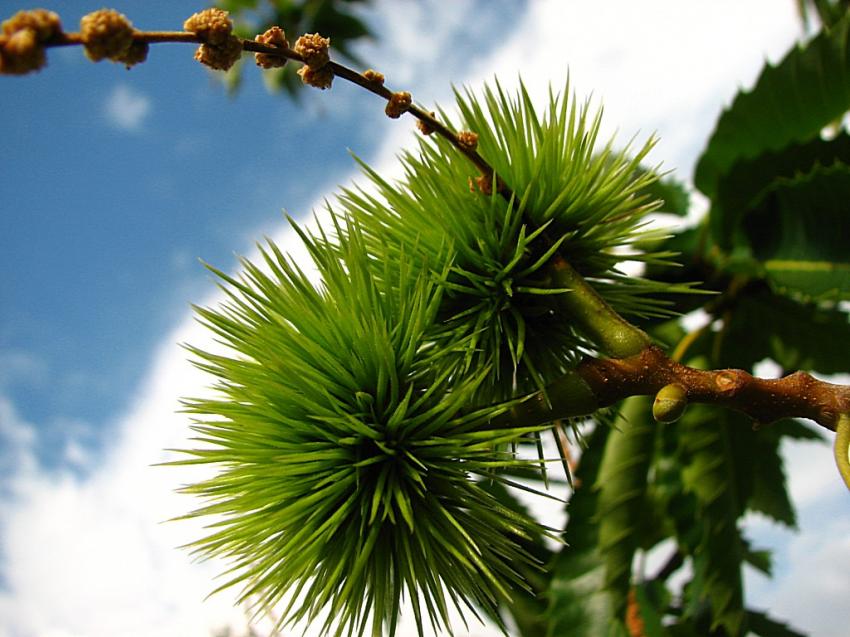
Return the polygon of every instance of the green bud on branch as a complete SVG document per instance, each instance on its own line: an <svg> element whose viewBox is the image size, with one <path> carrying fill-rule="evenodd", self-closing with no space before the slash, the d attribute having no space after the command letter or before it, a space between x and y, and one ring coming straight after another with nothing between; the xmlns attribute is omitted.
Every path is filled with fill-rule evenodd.
<svg viewBox="0 0 850 637"><path fill-rule="evenodd" d="M652 410L653 416L656 421L660 423L672 423L678 420L683 414L688 404L687 395L687 390L680 384L676 383L672 383L661 388L657 394L653 403Z"/></svg>

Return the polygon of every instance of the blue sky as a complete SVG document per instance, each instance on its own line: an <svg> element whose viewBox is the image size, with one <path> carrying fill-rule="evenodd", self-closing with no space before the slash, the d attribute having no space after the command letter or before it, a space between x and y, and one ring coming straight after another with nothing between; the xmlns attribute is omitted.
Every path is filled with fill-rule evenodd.
<svg viewBox="0 0 850 637"><path fill-rule="evenodd" d="M304 91L302 106L264 92L259 74L249 67L243 92L232 100L192 58L191 46L162 44L151 52L149 62L129 71L111 63L90 64L78 48L51 51L48 69L24 79L4 78L2 134L7 151L0 160L4 232L0 233L0 265L5 273L0 288L0 351L4 387L25 417L43 424L45 460L53 463L63 427L55 418L82 420L100 430L126 403L127 395L140 380L159 336L184 313L190 302L206 296L209 279L198 263L199 257L228 270L236 264L232 254L246 252L257 238L281 225L283 207L296 217L304 217L317 193L334 186L336 176L350 171L349 147L368 159L379 140L368 131L382 122L378 105L339 82L333 97ZM177 27L198 5L186 2L163 3L125 2L114 5L142 28ZM51 5L72 29L90 5L67 1ZM483 50L499 35L495 31L475 45ZM3 1L6 16L18 5Z"/></svg>
<svg viewBox="0 0 850 637"><path fill-rule="evenodd" d="M197 393L207 382L188 367L178 343L206 338L191 321L189 304L215 302L215 287L198 258L230 271L267 234L297 255L298 249L283 221L283 210L302 219L356 173L348 150L391 173L394 153L414 138L412 123L389 121L375 98L338 80L330 92L304 91L300 105L268 94L249 60L241 92L231 99L192 58L192 47L171 44L153 47L147 62L129 71L118 65L89 63L78 49L51 50L48 67L35 76L1 79L0 173L0 557L0 636L207 635L211 627L244 620L223 595L203 603L215 565L195 565L172 547L195 536L192 531L157 523L187 508L170 490L187 479L149 468L186 435L186 420L175 414L178 396ZM568 69L579 92L605 101L607 131L621 130L621 140L657 131L662 139L652 157L686 179L721 106L754 78L764 58L777 59L799 33L791 0L718 1L703 7L671 0L590 2L483 0L446 3L380 0L366 16L382 40L363 46L361 55L387 75L390 87L410 89L421 102L449 104L451 83L477 85L496 74L510 85L520 71L535 95L542 96L548 82L562 87ZM850 544L825 537L850 537L849 502L831 468L828 449L808 446L791 453L792 489L803 504L800 539L754 518L751 531L781 550L779 582L750 579L758 607L782 605L788 619L821 635L850 622L845 605L827 601L850 593L850 582L822 591L820 607L792 585L812 577L806 560L820 560L826 569L850 559ZM175 29L200 5L181 2L111 2L140 28ZM95 4L72 1L42 4L60 13L69 31ZM21 5L2 0L0 13L5 19Z"/></svg>

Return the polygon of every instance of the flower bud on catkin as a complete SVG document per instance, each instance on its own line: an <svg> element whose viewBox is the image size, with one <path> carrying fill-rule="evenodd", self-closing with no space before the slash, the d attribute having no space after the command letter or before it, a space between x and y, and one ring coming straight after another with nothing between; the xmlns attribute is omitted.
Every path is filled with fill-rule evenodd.
<svg viewBox="0 0 850 637"><path fill-rule="evenodd" d="M56 35L62 33L61 23L56 13L42 9L27 11L20 11L2 23L2 35L0 35L0 74L20 75L39 70L46 62L44 43Z"/></svg>
<svg viewBox="0 0 850 637"><path fill-rule="evenodd" d="M184 30L194 33L206 43L214 45L224 45L230 36L232 31L233 25L229 17L228 12L217 8L209 8L191 15L184 23Z"/></svg>
<svg viewBox="0 0 850 637"><path fill-rule="evenodd" d="M205 43L200 45L194 56L197 61L215 70L228 71L239 59L243 51L241 41L237 36L231 36L222 43L214 45Z"/></svg>
<svg viewBox="0 0 850 637"><path fill-rule="evenodd" d="M44 49L39 43L35 32L31 29L23 29L9 36L0 36L0 73L12 75L21 75L38 70L47 63Z"/></svg>
<svg viewBox="0 0 850 637"><path fill-rule="evenodd" d="M475 178L475 184L481 193L488 196L492 195L493 190L492 186L493 184L493 180L491 176L487 175L481 175Z"/></svg>
<svg viewBox="0 0 850 637"><path fill-rule="evenodd" d="M35 9L27 11L19 11L12 17L6 20L2 24L2 34L9 36L25 29L30 29L34 31L38 40L41 42L48 40L55 35L62 33L62 29L59 16L54 12L43 9Z"/></svg>
<svg viewBox="0 0 850 637"><path fill-rule="evenodd" d="M329 51L330 39L322 37L319 33L305 34L299 37L294 47L294 51L303 57L305 64L313 70L316 71L324 67L329 61Z"/></svg>
<svg viewBox="0 0 850 637"><path fill-rule="evenodd" d="M385 110L386 115L391 118L396 119L409 109L412 103L412 95L408 92L407 91L393 93L387 103Z"/></svg>
<svg viewBox="0 0 850 637"><path fill-rule="evenodd" d="M275 48L288 49L290 44L286 39L284 30L277 26L273 26L262 34L255 36L255 41ZM255 58L256 64L264 69L279 68L283 67L287 62L287 58L265 53L256 53Z"/></svg>
<svg viewBox="0 0 850 637"><path fill-rule="evenodd" d="M362 75L367 81L372 82L383 85L385 81L385 76L381 73L372 69L367 69L369 70L364 71Z"/></svg>
<svg viewBox="0 0 850 637"><path fill-rule="evenodd" d="M233 25L227 11L215 8L209 8L191 15L184 23L184 30L191 32L198 36L203 42L196 51L194 58L199 62L213 69L226 71L231 68L240 57L242 52L241 40L232 34Z"/></svg>
<svg viewBox="0 0 850 637"><path fill-rule="evenodd" d="M434 132L434 128L430 124L430 123L424 120L417 120L416 125L417 129L424 135L426 136L430 135ZM430 114L432 118L436 116L433 110Z"/></svg>
<svg viewBox="0 0 850 637"><path fill-rule="evenodd" d="M663 387L657 394L652 407L653 416L657 422L664 423L671 423L677 421L683 414L688 404L687 397L687 390L681 385L677 383L673 383Z"/></svg>
<svg viewBox="0 0 850 637"><path fill-rule="evenodd" d="M114 58L114 61L125 64L128 69L135 65L143 62L146 60L149 49L149 44L146 42L134 40L126 53L121 56Z"/></svg>
<svg viewBox="0 0 850 637"><path fill-rule="evenodd" d="M329 66L326 66L318 69L314 69L309 66L305 65L296 71L301 78L303 83L323 90L331 87L334 76L333 72Z"/></svg>
<svg viewBox="0 0 850 637"><path fill-rule="evenodd" d="M478 143L478 136L476 133L468 131L462 131L457 134L457 141L462 148L468 150L476 150Z"/></svg>
<svg viewBox="0 0 850 637"><path fill-rule="evenodd" d="M81 28L80 34L83 41L86 56L92 61L97 62L103 59L110 59L114 61L120 61L127 53L133 43L133 28L131 22L122 14L112 9L103 9L91 13L83 17L80 22Z"/></svg>

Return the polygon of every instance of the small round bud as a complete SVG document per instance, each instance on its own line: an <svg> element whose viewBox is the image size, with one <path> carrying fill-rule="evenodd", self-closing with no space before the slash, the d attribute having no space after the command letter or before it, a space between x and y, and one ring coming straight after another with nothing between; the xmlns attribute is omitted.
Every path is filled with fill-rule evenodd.
<svg viewBox="0 0 850 637"><path fill-rule="evenodd" d="M277 26L273 26L262 34L255 36L255 41L275 48L288 49L290 44L286 39L284 30ZM280 56L264 53L256 53L255 58L256 64L264 69L279 68L283 67L287 62L287 58Z"/></svg>
<svg viewBox="0 0 850 637"><path fill-rule="evenodd" d="M435 131L428 121L422 120L417 120L416 125L417 129L425 136L431 135ZM435 116L435 112L430 112L431 117Z"/></svg>
<svg viewBox="0 0 850 637"><path fill-rule="evenodd" d="M462 148L469 150L476 150L478 143L478 136L476 133L468 131L462 131L457 134L457 141Z"/></svg>
<svg viewBox="0 0 850 637"><path fill-rule="evenodd" d="M4 35L0 41L0 74L15 75L21 75L38 70L46 64L46 58L43 46L38 40L36 31L29 28L24 28L8 36Z"/></svg>
<svg viewBox="0 0 850 637"><path fill-rule="evenodd" d="M386 115L391 118L396 119L409 109L412 103L412 97L410 92L394 92L387 103L385 110Z"/></svg>
<svg viewBox="0 0 850 637"><path fill-rule="evenodd" d="M59 16L54 12L43 9L33 9L35 10L19 11L13 16L2 23L2 30L3 34L10 36L19 31L26 29L30 29L34 31L39 42L45 42L54 36L63 33Z"/></svg>
<svg viewBox="0 0 850 637"><path fill-rule="evenodd" d="M80 34L83 42L86 55L90 60L97 62L103 59L118 61L126 54L133 43L133 28L131 22L122 14L112 9L103 9L88 14L81 19L81 29Z"/></svg>
<svg viewBox="0 0 850 637"><path fill-rule="evenodd" d="M114 59L114 61L125 64L126 68L128 69L137 64L144 62L147 58L149 50L149 44L146 42L134 40L127 52L121 56Z"/></svg>
<svg viewBox="0 0 850 637"><path fill-rule="evenodd" d="M199 62L215 70L228 71L239 59L243 51L241 40L235 36L231 36L222 43L213 45L205 43L200 45L195 54L194 58Z"/></svg>
<svg viewBox="0 0 850 637"><path fill-rule="evenodd" d="M385 81L385 76L381 73L372 69L367 69L369 70L364 71L362 75L367 81L376 83L377 84L383 85Z"/></svg>
<svg viewBox="0 0 850 637"><path fill-rule="evenodd" d="M325 66L329 61L329 52L330 39L322 37L319 33L306 34L299 37L295 44L294 51L303 57L305 64L313 70L317 70Z"/></svg>
<svg viewBox="0 0 850 637"><path fill-rule="evenodd" d="M326 66L318 69L314 69L306 65L298 69L297 73L301 78L303 83L323 90L331 87L334 76L334 74L330 67Z"/></svg>
<svg viewBox="0 0 850 637"><path fill-rule="evenodd" d="M228 12L217 8L208 8L194 14L187 19L184 23L184 30L195 34L207 44L218 45L224 45L231 36L233 25Z"/></svg>
<svg viewBox="0 0 850 637"><path fill-rule="evenodd" d="M485 195L490 196L493 190L492 187L493 181L491 176L485 175L481 175L475 178L475 184L480 192Z"/></svg>
<svg viewBox="0 0 850 637"><path fill-rule="evenodd" d="M2 23L2 35L0 35L0 74L20 75L39 70L47 63L43 44L53 37L62 33L62 29L59 17L56 13L42 9L20 11Z"/></svg>
<svg viewBox="0 0 850 637"><path fill-rule="evenodd" d="M652 410L653 416L657 422L664 423L671 423L677 421L683 414L688 404L687 395L687 391L684 386L677 383L673 383L663 387L657 394L653 404Z"/></svg>

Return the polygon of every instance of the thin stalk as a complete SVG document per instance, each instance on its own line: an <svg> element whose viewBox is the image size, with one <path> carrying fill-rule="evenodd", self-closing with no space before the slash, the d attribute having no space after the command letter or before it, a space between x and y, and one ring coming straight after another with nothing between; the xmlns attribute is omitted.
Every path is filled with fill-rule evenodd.
<svg viewBox="0 0 850 637"><path fill-rule="evenodd" d="M554 287L569 287L573 292L561 296L565 318L581 331L603 352L613 357L626 357L637 353L652 342L649 337L620 316L566 260L560 253L555 252L550 269ZM461 142L458 135L425 110L412 105L407 112L445 139L474 165L484 177L491 179L494 188L506 201L514 199L514 193L508 184L476 150ZM352 83L389 102L394 93L383 84L339 63L330 60L328 64L335 76ZM204 43L203 39L194 33L182 31L134 31L134 40L151 44L173 43ZM240 39L243 50L277 56L304 63L304 58L292 49L271 46L248 39ZM67 46L84 44L79 33L64 33L47 42L45 46ZM554 241L544 236L551 246ZM531 229L535 225L525 220Z"/></svg>
<svg viewBox="0 0 850 637"><path fill-rule="evenodd" d="M615 358L625 358L638 354L651 344L651 339L647 334L621 317L561 255L555 255L550 264L549 269L553 288L565 288L571 291L557 296L561 306L577 328L593 341L603 352Z"/></svg>

